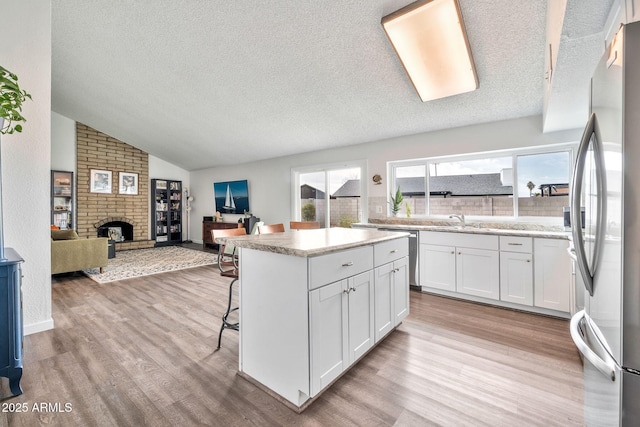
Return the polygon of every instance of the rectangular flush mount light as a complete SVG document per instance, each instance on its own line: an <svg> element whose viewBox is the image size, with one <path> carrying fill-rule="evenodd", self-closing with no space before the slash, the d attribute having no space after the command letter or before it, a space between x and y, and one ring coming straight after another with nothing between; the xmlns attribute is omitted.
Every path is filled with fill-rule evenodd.
<svg viewBox="0 0 640 427"><path fill-rule="evenodd" d="M411 80L423 102L472 91L478 88L478 82L461 14L457 0L422 0L411 4L383 18L382 25Z"/></svg>

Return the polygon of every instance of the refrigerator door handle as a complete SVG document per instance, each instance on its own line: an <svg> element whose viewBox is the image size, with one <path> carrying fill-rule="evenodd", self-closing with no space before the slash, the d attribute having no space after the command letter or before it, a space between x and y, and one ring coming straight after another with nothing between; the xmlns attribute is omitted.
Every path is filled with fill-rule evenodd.
<svg viewBox="0 0 640 427"><path fill-rule="evenodd" d="M571 214L572 234L577 265L583 279L584 285L589 295L593 297L593 278L599 257L600 249L604 242L606 218L605 191L606 187L603 149L596 115L592 113L585 128L578 150L577 158L572 180ZM594 139L594 156L596 172L596 190L598 194L596 210L597 219L594 251L591 272L587 260L582 229L581 206L582 184L587 153L589 149L589 143L593 135Z"/></svg>
<svg viewBox="0 0 640 427"><path fill-rule="evenodd" d="M592 329L586 317L585 311L581 310L572 317L570 323L570 331L571 337L581 354L597 369L608 378L612 381L616 381L616 370L617 364L609 355L608 351L603 348L604 359L594 352L584 339L585 333L582 328L589 328L598 339L596 341L600 344L600 334Z"/></svg>
<svg viewBox="0 0 640 427"><path fill-rule="evenodd" d="M570 258L575 262L577 262L577 258L575 250L575 249L572 244L571 246L566 248L566 250Z"/></svg>

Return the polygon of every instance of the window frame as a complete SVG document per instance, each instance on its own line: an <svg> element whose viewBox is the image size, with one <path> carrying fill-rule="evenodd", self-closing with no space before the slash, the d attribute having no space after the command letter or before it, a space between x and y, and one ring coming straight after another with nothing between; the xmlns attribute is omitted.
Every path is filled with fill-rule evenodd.
<svg viewBox="0 0 640 427"><path fill-rule="evenodd" d="M329 172L338 170L360 168L360 201L362 208L361 218L358 219L359 222L368 222L368 186L365 177L367 176L368 164L367 160L353 160L337 163L332 163L295 167L291 168L291 217L293 221L301 221L300 175L305 173L324 172L325 176L325 191L327 203L325 203L325 224L320 226L324 228L330 228L330 214L331 198L329 192Z"/></svg>
<svg viewBox="0 0 640 427"><path fill-rule="evenodd" d="M520 196L518 190L518 179L517 162L519 156L561 153L567 152L569 156L569 195L572 190L572 179L578 142L565 143L509 149L478 152L454 155L449 155L391 161L387 161L387 176L389 177L387 185L387 195L396 191L396 171L397 167L418 166L425 166L425 209L426 215L411 215L420 218L445 218L446 215L430 215L429 176L431 164L436 163L455 162L486 159L494 157L511 157L511 162L513 174L513 216L471 216L477 219L486 219L515 220L532 217L520 217L518 210L518 200ZM387 217L392 216L388 205L387 210ZM556 218L541 216L534 218L541 219Z"/></svg>

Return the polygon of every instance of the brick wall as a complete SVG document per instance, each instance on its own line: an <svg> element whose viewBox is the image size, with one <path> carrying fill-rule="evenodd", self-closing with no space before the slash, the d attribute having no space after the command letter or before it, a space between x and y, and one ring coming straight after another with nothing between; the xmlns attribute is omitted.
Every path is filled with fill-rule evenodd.
<svg viewBox="0 0 640 427"><path fill-rule="evenodd" d="M80 237L96 237L97 227L106 220L130 222L133 226L134 241L117 244L120 249L128 249L153 246L153 241L148 241L149 205L149 187L148 154L136 148L80 123L76 123L77 145L77 231ZM90 169L108 170L112 172L111 194L90 193ZM119 194L119 172L138 173L138 195Z"/></svg>

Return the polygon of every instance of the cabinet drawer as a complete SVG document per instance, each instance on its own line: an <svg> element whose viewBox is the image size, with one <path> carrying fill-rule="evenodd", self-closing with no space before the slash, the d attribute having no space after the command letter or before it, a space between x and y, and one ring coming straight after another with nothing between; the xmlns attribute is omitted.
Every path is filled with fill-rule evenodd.
<svg viewBox="0 0 640 427"><path fill-rule="evenodd" d="M314 289L327 284L373 269L373 246L366 246L333 253L316 257L309 258L309 289Z"/></svg>
<svg viewBox="0 0 640 427"><path fill-rule="evenodd" d="M500 236L500 250L503 251L515 252L524 253L532 253L532 238L528 237L502 236Z"/></svg>
<svg viewBox="0 0 640 427"><path fill-rule="evenodd" d="M374 245L374 264L376 267L390 262L408 256L408 237L397 239L389 241L378 243Z"/></svg>
<svg viewBox="0 0 640 427"><path fill-rule="evenodd" d="M499 245L498 236L494 235L472 234L453 232L443 232L421 231L420 234L420 243L439 245L462 247L479 249L498 250Z"/></svg>

